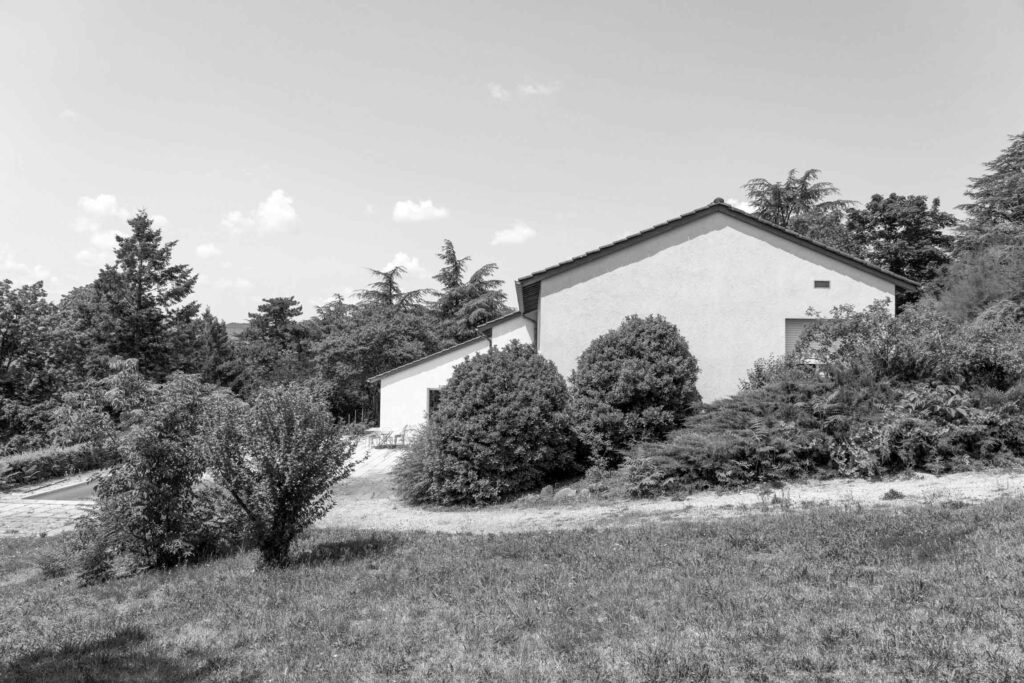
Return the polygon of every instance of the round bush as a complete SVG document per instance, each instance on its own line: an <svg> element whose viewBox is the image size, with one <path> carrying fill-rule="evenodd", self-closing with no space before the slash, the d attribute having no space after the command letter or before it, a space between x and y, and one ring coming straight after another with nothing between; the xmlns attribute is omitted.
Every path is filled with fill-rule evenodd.
<svg viewBox="0 0 1024 683"><path fill-rule="evenodd" d="M491 503L537 487L575 467L574 439L567 413L568 391L564 380L551 362L538 355L531 347L514 342L505 347L478 355L456 367L433 414L398 463L394 473L399 494L408 502L444 504Z"/></svg>
<svg viewBox="0 0 1024 683"><path fill-rule="evenodd" d="M584 444L589 447L594 463L606 468L618 465L624 452L633 442L660 439L683 423L702 400L695 386L699 368L677 327L658 314L643 318L632 314L618 327L595 339L580 356L577 367L570 377L572 392L570 411L576 433Z"/></svg>

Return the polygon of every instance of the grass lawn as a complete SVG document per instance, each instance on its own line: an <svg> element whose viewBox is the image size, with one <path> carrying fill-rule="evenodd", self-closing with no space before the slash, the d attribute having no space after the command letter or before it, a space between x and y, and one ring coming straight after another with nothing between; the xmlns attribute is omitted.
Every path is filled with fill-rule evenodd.
<svg viewBox="0 0 1024 683"><path fill-rule="evenodd" d="M302 541L296 566L282 571L254 572L252 554L80 589L71 578L45 579L32 568L56 539L0 540L0 681L468 680L563 681L792 680L1024 680L1024 501L1005 499L974 506L936 505L888 510L818 508L704 522L674 522L636 528L479 536L316 531Z"/></svg>

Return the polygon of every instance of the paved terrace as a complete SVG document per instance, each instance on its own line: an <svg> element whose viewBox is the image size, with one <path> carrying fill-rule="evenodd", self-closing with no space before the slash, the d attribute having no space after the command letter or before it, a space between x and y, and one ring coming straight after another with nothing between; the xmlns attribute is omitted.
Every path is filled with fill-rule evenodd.
<svg viewBox="0 0 1024 683"><path fill-rule="evenodd" d="M50 494L81 485L86 484L95 473L88 473L24 487L6 493L0 493L0 536L34 536L64 532L73 527L75 521L92 507L92 500L74 499L39 499L34 497L43 494Z"/></svg>

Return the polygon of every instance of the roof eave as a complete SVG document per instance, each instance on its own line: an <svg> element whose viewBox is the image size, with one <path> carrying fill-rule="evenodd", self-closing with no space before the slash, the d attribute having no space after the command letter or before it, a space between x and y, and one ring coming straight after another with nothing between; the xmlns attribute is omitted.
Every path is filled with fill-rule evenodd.
<svg viewBox="0 0 1024 683"><path fill-rule="evenodd" d="M473 338L422 357L418 359L366 379L366 383L370 384L381 381L382 379L402 371L416 366L435 358L482 341L487 341L486 337L481 334Z"/></svg>

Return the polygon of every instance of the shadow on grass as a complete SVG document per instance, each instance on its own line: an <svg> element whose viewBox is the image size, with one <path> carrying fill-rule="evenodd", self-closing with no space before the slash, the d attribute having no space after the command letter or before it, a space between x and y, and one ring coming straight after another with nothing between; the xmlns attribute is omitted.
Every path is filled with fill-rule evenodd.
<svg viewBox="0 0 1024 683"><path fill-rule="evenodd" d="M301 548L293 557L291 561L292 566L341 563L365 559L370 559L391 555L402 542L402 537L395 533L382 533L376 532L338 541L323 541L306 548Z"/></svg>
<svg viewBox="0 0 1024 683"><path fill-rule="evenodd" d="M57 649L42 649L25 654L0 669L0 680L7 682L46 683L60 683L65 681L114 683L172 681L189 682L207 680L212 673L220 667L220 663L211 658L193 657L188 661L175 660L160 653L156 644L150 643L146 632L137 628L124 628L108 637L65 646Z"/></svg>

